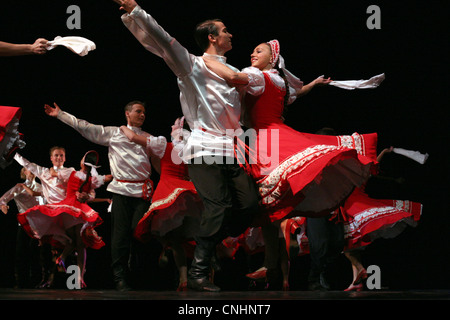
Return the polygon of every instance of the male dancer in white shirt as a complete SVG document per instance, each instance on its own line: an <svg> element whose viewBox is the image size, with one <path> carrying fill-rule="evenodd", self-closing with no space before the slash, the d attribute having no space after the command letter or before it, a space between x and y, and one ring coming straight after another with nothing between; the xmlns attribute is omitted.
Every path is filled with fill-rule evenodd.
<svg viewBox="0 0 450 320"><path fill-rule="evenodd" d="M74 116L61 110L55 102L54 108L45 104L45 112L49 115L55 117L64 123L72 127L88 140L99 145L108 146L108 156L111 173L114 178L107 188L108 191L113 193L111 213L112 213L111 252L113 277L117 289L122 291L129 290L128 278L129 274L128 262L134 248L137 244L133 237L134 228L149 208L153 186L151 179L151 165L150 158L154 156L160 158L164 152L167 142L165 137L155 137L140 129L145 120L145 108L144 103L137 101L131 101L125 107L125 114L127 121L127 126L137 134L149 137L149 143L147 148L130 141L121 130L119 126L105 126L92 124L84 120L78 119Z"/></svg>
<svg viewBox="0 0 450 320"><path fill-rule="evenodd" d="M232 48L231 41L232 36L221 20L209 20L197 26L195 39L205 54L201 57L190 54L176 39L172 37L148 14L133 0L115 0L127 13L122 16L123 23L141 43L145 48L163 59L178 78L178 85L181 92L180 98L182 110L186 121L192 131L180 155L183 161L188 164L189 175L203 201L205 208L201 221L202 234L197 237L193 261L188 276L188 288L200 291L220 291L220 288L209 281L210 262L217 244L229 235L242 233L249 225L253 214L257 212L258 198L255 184L234 159L234 137L243 132L239 123L241 111L240 95L236 88L232 88L221 78L206 68L204 59L214 59L226 64L225 53Z"/></svg>
<svg viewBox="0 0 450 320"><path fill-rule="evenodd" d="M66 160L66 153L64 147L55 146L50 149L50 159L52 163L52 167L50 168L43 167L29 161L18 153L15 154L14 159L23 167L27 169L41 181L42 189L42 193L47 203L51 204L59 202L65 199L66 195L67 185L71 172L75 170L73 167L69 168L63 167ZM43 277L41 284L38 286L41 288L51 287L52 285L54 274L52 274L54 265L52 265L51 254L51 249L50 245L43 245L40 249L42 271ZM52 176L52 171L56 171L58 173L58 177Z"/></svg>
<svg viewBox="0 0 450 320"><path fill-rule="evenodd" d="M23 167L24 167L41 180L43 195L47 202L47 203L51 204L59 202L65 199L66 195L67 183L71 173L74 169L73 167L69 168L63 167L66 160L65 153L65 148L56 146L50 149L50 159L53 166L50 168L43 167L29 161L18 153L15 154L14 159ZM58 173L58 177L53 177L51 173L52 169Z"/></svg>

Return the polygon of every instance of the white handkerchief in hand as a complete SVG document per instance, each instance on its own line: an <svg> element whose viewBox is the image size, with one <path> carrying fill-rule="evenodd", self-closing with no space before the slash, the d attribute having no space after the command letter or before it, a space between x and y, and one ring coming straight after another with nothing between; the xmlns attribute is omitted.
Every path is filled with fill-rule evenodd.
<svg viewBox="0 0 450 320"><path fill-rule="evenodd" d="M393 148L393 152L407 157L421 164L424 164L426 160L427 160L429 156L428 153L424 154L421 153L417 151L413 151L400 148Z"/></svg>
<svg viewBox="0 0 450 320"><path fill-rule="evenodd" d="M95 43L88 39L81 37L75 36L71 36L65 37L57 36L53 41L49 41L48 44L47 50L53 50L56 46L60 45L64 46L69 49L73 52L81 56L87 55L89 51L96 49Z"/></svg>
<svg viewBox="0 0 450 320"><path fill-rule="evenodd" d="M367 80L355 80L337 81L333 81L328 84L330 85L344 89L348 90L361 89L372 89L377 88L380 84L385 78L385 74L383 73L384 74L377 75Z"/></svg>

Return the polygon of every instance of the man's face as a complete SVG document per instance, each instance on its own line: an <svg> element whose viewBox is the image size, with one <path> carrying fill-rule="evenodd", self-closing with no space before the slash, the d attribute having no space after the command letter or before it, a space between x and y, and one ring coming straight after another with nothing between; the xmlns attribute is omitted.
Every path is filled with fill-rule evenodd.
<svg viewBox="0 0 450 320"><path fill-rule="evenodd" d="M217 36L213 36L216 41L216 44L224 53L232 49L232 43L231 38L232 40L232 34L228 32L228 31L225 25L221 22L215 22L218 31L218 35Z"/></svg>
<svg viewBox="0 0 450 320"><path fill-rule="evenodd" d="M145 120L145 108L143 105L139 104L134 104L131 111L127 111L125 112L128 124L129 125L135 127L141 127L143 124Z"/></svg>
<svg viewBox="0 0 450 320"><path fill-rule="evenodd" d="M53 150L52 154L50 157L51 163L52 161L53 166L59 167L63 166L66 159L65 158L65 151L61 149L56 149L54 150Z"/></svg>

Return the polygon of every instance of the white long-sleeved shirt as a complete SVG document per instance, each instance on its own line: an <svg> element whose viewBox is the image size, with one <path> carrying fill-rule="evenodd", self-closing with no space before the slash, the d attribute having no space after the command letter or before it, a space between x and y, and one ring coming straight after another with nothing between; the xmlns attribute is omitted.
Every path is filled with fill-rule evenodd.
<svg viewBox="0 0 450 320"><path fill-rule="evenodd" d="M15 186L10 189L5 193L3 195L0 199L0 205L7 205L8 201L14 200L18 209L19 213L25 212L25 211L34 206L44 203L43 197L39 196L33 196L28 193L25 188L23 188L20 184L16 184ZM34 192L42 192L42 185L37 182L33 179L34 180L27 180L23 183Z"/></svg>
<svg viewBox="0 0 450 320"><path fill-rule="evenodd" d="M132 197L143 197L143 184L149 181L151 173L151 166L149 158L152 154L161 157L164 153L167 142L166 138L162 136L155 137L144 131L140 128L127 126L137 134L145 136L150 140L147 148L130 141L120 129L120 127L114 126L105 126L92 124L82 119L78 119L74 116L64 111L60 111L57 118L64 123L72 127L88 140L99 145L108 146L108 155L110 168L113 179L107 187L108 191L119 194Z"/></svg>
<svg viewBox="0 0 450 320"><path fill-rule="evenodd" d="M40 179L42 186L42 191L47 203L51 204L59 202L65 199L66 195L67 186L67 182L70 176L71 172L75 170L73 167L69 168L63 167L58 168L54 167L55 171L58 173L58 177L53 177L50 172L50 168L43 167L29 161L23 157L19 153L15 153L14 159L23 167L24 167L30 171L37 177Z"/></svg>
<svg viewBox="0 0 450 320"><path fill-rule="evenodd" d="M240 95L236 88L229 86L225 80L207 68L202 57L192 55L174 38L167 33L155 20L152 16L148 14L140 7L136 6L133 11L122 16L123 23L147 50L162 58L178 78L178 85L181 93L180 97L181 107L186 121L190 127L192 132L179 156L186 162L195 157L212 155L217 156L234 156L233 137L241 133L240 118L241 110ZM238 73L237 69L227 64L225 56L208 55L225 64Z"/></svg>

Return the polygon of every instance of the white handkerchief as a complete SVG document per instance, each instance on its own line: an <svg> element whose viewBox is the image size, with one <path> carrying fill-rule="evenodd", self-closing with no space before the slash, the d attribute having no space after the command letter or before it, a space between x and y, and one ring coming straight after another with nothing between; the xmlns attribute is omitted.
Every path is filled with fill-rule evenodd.
<svg viewBox="0 0 450 320"><path fill-rule="evenodd" d="M82 37L74 36L69 36L65 37L57 36L53 41L49 41L48 44L47 50L53 50L56 46L60 45L64 46L69 49L73 52L81 56L87 55L89 51L96 49L95 43L88 39Z"/></svg>
<svg viewBox="0 0 450 320"><path fill-rule="evenodd" d="M377 88L380 84L385 78L385 74L383 73L379 75L377 75L367 80L355 80L337 81L333 81L328 84L330 85L344 89L348 90L361 89L372 89Z"/></svg>
<svg viewBox="0 0 450 320"><path fill-rule="evenodd" d="M393 148L393 152L407 157L421 164L424 164L426 160L427 160L429 156L428 153L424 154L421 153L417 151L413 151L400 148Z"/></svg>

